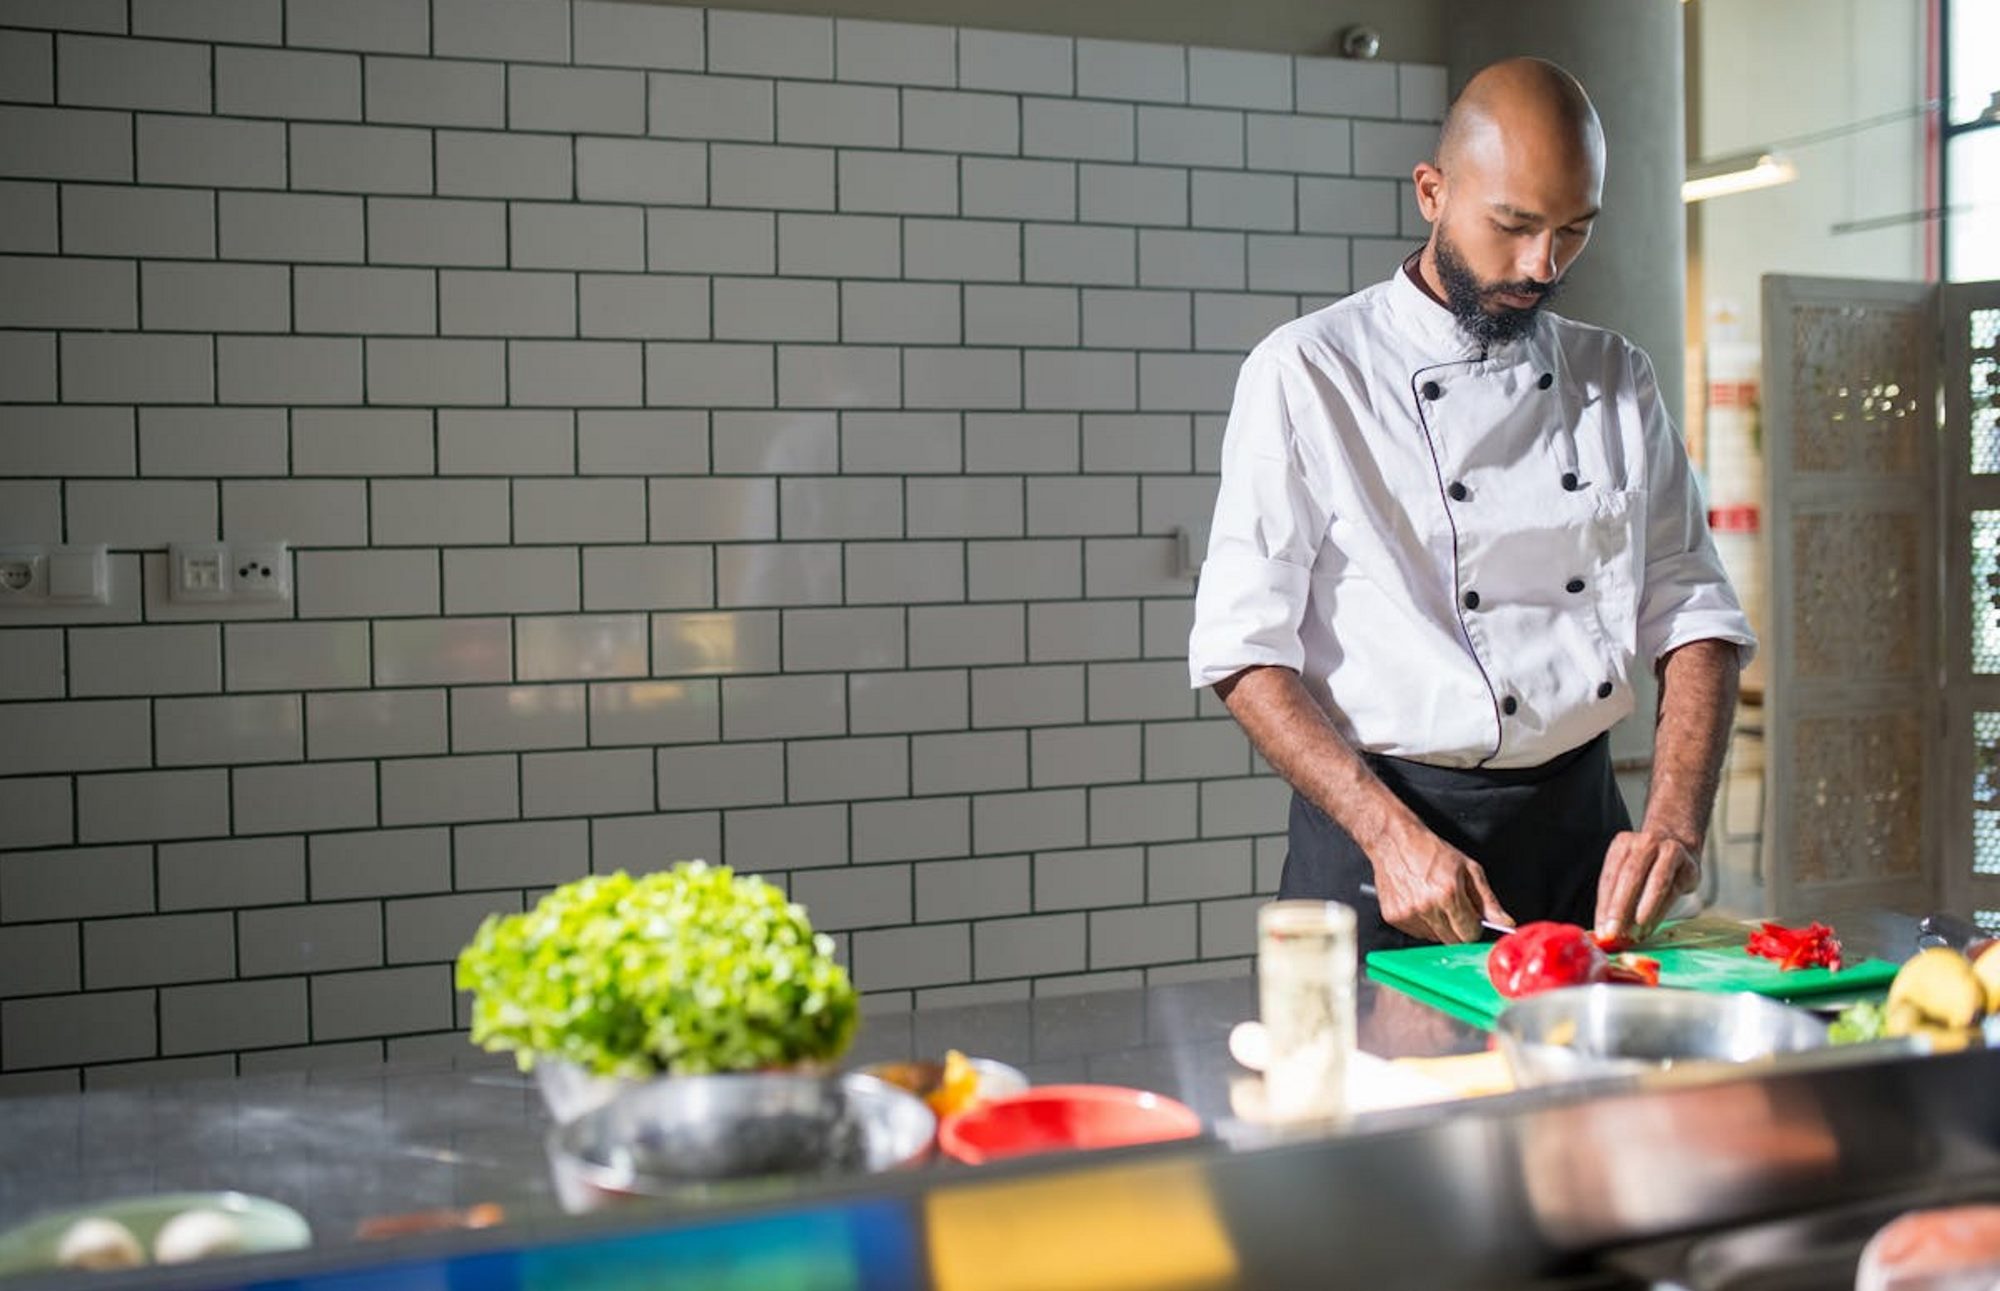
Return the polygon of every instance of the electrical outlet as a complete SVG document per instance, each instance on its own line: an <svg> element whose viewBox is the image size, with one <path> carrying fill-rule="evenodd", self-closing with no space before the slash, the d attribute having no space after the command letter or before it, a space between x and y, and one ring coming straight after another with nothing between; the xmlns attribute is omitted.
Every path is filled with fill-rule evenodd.
<svg viewBox="0 0 2000 1291"><path fill-rule="evenodd" d="M233 601L284 601L291 597L291 552L285 542L233 543L229 546Z"/></svg>
<svg viewBox="0 0 2000 1291"><path fill-rule="evenodd" d="M0 600L11 602L42 599L46 594L46 554L41 548L0 548Z"/></svg>

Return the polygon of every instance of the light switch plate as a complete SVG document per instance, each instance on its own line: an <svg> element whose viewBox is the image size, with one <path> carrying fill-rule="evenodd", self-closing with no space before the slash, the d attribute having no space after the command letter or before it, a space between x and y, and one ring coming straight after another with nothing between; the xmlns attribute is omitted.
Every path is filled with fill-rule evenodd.
<svg viewBox="0 0 2000 1291"><path fill-rule="evenodd" d="M61 546L50 549L47 560L47 595L51 603L73 605L108 604L108 550L102 545L89 546Z"/></svg>

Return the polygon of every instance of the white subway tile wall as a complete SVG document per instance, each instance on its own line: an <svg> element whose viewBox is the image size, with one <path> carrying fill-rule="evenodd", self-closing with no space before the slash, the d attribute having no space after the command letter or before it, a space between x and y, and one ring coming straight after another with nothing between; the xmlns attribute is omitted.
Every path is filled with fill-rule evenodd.
<svg viewBox="0 0 2000 1291"><path fill-rule="evenodd" d="M1443 68L603 0L107 0L0 6L0 542L109 543L114 593L105 609L0 611L0 1074L53 1088L435 1052L461 1042L449 964L478 921L576 876L702 856L772 877L839 936L872 1007L1023 997L1243 971L1282 855L1286 795L1215 700L1188 692L1181 663L1192 608L1174 531L1205 522L1236 365L1269 328L1388 272L1421 231L1406 182L1445 104ZM295 603L208 607L173 601L165 581L168 542L282 538L295 547Z"/></svg>

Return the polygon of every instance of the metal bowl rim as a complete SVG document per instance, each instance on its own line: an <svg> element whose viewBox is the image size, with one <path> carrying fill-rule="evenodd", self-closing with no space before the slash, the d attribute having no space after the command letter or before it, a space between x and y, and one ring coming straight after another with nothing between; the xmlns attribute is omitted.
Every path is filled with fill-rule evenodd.
<svg viewBox="0 0 2000 1291"><path fill-rule="evenodd" d="M1680 1012L1697 1017L1746 1010L1780 1019L1805 1018L1818 1023L1808 1010L1758 993L1744 991L1716 992L1674 987L1645 987L1600 983L1544 991L1510 1002L1495 1019L1495 1033L1513 1036L1525 1043L1546 1044L1521 1033L1524 1024L1548 1014L1580 1013L1595 1008L1598 1000L1618 1002L1600 1006L1642 1016L1671 1016Z"/></svg>
<svg viewBox="0 0 2000 1291"><path fill-rule="evenodd" d="M662 1097L660 1090L677 1087L682 1093L691 1084L781 1084L838 1085L844 1092L875 1100L898 1110L898 1115L916 1114L929 1124L917 1147L884 1169L899 1169L924 1161L935 1141L937 1119L921 1098L876 1077L857 1072L834 1075L813 1075L790 1072L738 1072L660 1077L637 1084L571 1121L551 1125L544 1144L553 1166L599 1192L628 1196L669 1197L726 1183L753 1182L746 1180L656 1182L630 1169L621 1170L584 1154L572 1142L591 1122L608 1115L623 1103L643 1101L647 1096Z"/></svg>
<svg viewBox="0 0 2000 1291"><path fill-rule="evenodd" d="M1752 992L1705 992L1682 988L1644 988L1600 983L1543 992L1511 1003L1495 1020L1494 1033L1515 1079L1521 1085L1545 1085L1555 1081L1626 1076L1701 1064L1726 1067L1825 1048L1826 1024L1804 1008ZM1692 1053L1679 1057L1649 1057L1600 1052L1541 1039L1540 1034L1565 1017L1580 1019L1603 1009L1637 1018L1715 1022L1748 1012L1753 1020L1794 1034L1774 1036L1770 1052L1750 1060ZM1800 1034L1811 1038L1804 1045L1794 1042ZM1549 1070L1552 1064L1567 1070Z"/></svg>

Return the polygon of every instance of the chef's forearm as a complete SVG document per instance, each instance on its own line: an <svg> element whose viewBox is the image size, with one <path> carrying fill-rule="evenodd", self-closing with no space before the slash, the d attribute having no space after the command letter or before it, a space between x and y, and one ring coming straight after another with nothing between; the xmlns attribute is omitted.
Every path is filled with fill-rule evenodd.
<svg viewBox="0 0 2000 1291"><path fill-rule="evenodd" d="M1698 856L1705 838L1738 696L1738 653L1735 645L1720 640L1701 640L1679 647L1665 657L1660 670L1661 693L1651 781L1643 828L1673 837Z"/></svg>
<svg viewBox="0 0 2000 1291"><path fill-rule="evenodd" d="M1264 759L1294 788L1338 823L1371 857L1394 840L1424 827L1415 815L1381 783L1308 692L1296 672L1284 667L1267 666L1244 669L1214 687Z"/></svg>

